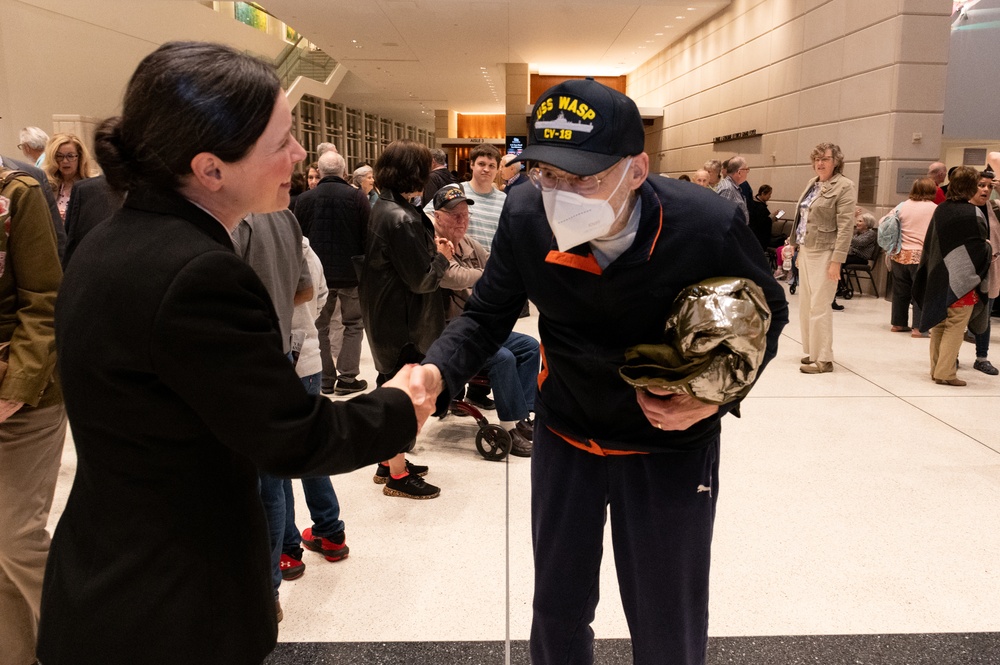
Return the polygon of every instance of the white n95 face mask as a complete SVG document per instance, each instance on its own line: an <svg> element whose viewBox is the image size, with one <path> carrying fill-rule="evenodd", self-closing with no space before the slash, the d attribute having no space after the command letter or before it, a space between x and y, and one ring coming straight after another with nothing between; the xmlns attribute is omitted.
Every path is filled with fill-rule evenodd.
<svg viewBox="0 0 1000 665"><path fill-rule="evenodd" d="M608 234L628 200L628 196L616 212L607 200L587 198L572 191L554 189L541 192L544 207L548 223L556 239L558 250L563 251ZM631 163L631 157L617 185L609 198L613 198L629 170Z"/></svg>

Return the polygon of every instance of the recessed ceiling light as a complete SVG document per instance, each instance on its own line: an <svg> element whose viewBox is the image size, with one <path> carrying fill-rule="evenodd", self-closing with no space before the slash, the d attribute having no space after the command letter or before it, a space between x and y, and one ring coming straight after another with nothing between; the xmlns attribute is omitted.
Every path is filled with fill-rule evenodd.
<svg viewBox="0 0 1000 665"><path fill-rule="evenodd" d="M693 7L689 7L688 6L687 11L694 11L697 9Z"/></svg>
<svg viewBox="0 0 1000 665"><path fill-rule="evenodd" d="M686 17L682 16L676 16L675 19L680 20L682 20Z"/></svg>
<svg viewBox="0 0 1000 665"><path fill-rule="evenodd" d="M663 36L664 33L660 32L656 33L655 32L655 36Z"/></svg>

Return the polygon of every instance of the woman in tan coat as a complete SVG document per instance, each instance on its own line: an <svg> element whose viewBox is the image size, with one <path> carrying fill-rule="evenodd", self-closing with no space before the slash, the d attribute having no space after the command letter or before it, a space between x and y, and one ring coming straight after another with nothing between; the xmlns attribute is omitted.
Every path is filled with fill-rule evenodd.
<svg viewBox="0 0 1000 665"><path fill-rule="evenodd" d="M799 248L797 262L800 278L800 320L803 350L806 355L802 358L800 370L808 374L831 372L833 368L831 303L835 296L841 266L848 254L854 226L854 212L856 205L856 189L854 183L842 174L844 159L839 146L831 143L821 143L811 152L811 160L816 176L808 184L798 202L794 228L790 241Z"/></svg>

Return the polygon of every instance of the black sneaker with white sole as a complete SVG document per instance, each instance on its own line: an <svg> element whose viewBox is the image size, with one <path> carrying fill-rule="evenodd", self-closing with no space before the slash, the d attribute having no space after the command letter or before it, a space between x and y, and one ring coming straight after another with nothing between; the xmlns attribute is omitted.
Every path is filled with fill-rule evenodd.
<svg viewBox="0 0 1000 665"><path fill-rule="evenodd" d="M368 384L366 380L360 379L344 380L346 379L338 379L333 392L337 395L345 395L363 391L368 388Z"/></svg>
<svg viewBox="0 0 1000 665"><path fill-rule="evenodd" d="M425 482L420 476L409 473L406 476L398 480L391 477L387 480L383 489L383 494L387 496L392 496L415 499L432 499L440 496L440 488Z"/></svg>

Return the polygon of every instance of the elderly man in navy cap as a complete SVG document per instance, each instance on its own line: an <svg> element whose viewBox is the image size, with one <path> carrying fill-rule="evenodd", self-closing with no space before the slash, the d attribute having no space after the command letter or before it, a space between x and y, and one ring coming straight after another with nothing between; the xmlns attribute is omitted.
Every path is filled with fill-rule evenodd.
<svg viewBox="0 0 1000 665"><path fill-rule="evenodd" d="M539 371L539 346L537 340L525 334L511 332L498 351L487 360L483 369L488 373L496 403L497 414L501 425L511 438L510 454L521 457L531 457L533 429L530 414L534 407L535 388ZM440 285L446 296L446 320L450 322L461 314L489 259L489 253L483 245L467 234L470 220L469 207L476 202L467 198L461 184L449 184L441 188L434 196L433 221L437 237L449 240L454 245L454 252Z"/></svg>
<svg viewBox="0 0 1000 665"><path fill-rule="evenodd" d="M624 609L631 630L634 663L703 664L706 655L710 550L717 497L721 421L726 412L738 413L739 401L716 407L684 395L635 390L618 376L627 348L661 342L674 298L683 287L716 276L746 277L761 286L772 314L764 362L775 356L780 331L787 321L787 303L742 215L734 204L694 184L650 174L642 118L632 99L590 79L565 81L542 94L533 109L528 146L519 158L535 164L528 174L535 186L515 188L507 198L488 262L464 311L429 349L420 372L415 370L410 387L436 399L438 410L506 339L527 297L538 307L543 366L539 374L532 462L532 516L535 580L530 648L532 663L591 663L604 529L609 506L615 559Z"/></svg>

